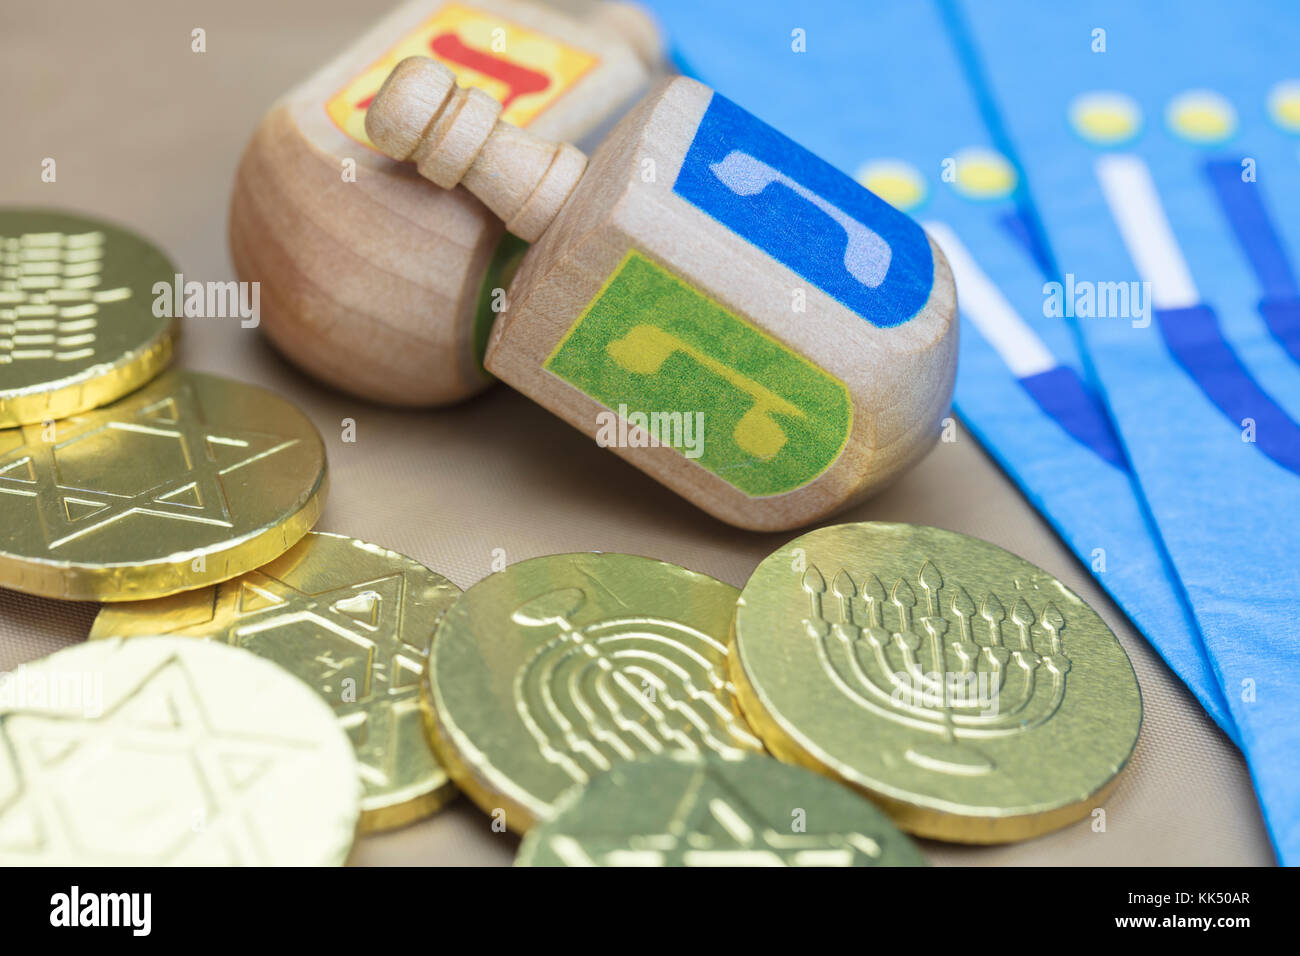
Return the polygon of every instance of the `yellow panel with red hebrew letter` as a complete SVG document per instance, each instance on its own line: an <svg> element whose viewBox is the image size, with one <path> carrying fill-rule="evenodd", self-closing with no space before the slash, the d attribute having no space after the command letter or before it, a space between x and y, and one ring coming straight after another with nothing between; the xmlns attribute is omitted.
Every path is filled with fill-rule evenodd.
<svg viewBox="0 0 1300 956"><path fill-rule="evenodd" d="M396 63L409 56L431 56L450 68L461 85L480 88L504 104L502 120L523 127L566 92L599 61L597 56L546 35L510 22L493 13L450 2L402 38L381 57L328 100L324 108L337 127L360 144L372 146L364 130L365 110Z"/></svg>

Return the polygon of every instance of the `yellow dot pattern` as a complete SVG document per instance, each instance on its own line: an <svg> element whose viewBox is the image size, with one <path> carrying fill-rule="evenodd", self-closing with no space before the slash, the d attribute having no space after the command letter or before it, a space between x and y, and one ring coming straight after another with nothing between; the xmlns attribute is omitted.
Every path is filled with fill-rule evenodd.
<svg viewBox="0 0 1300 956"><path fill-rule="evenodd" d="M869 161L859 168L855 177L859 183L879 197L903 212L913 211L923 203L927 195L926 183L920 172L910 164L894 158Z"/></svg>
<svg viewBox="0 0 1300 956"><path fill-rule="evenodd" d="M1166 114L1167 125L1174 134L1187 141L1202 144L1220 143L1231 137L1236 130L1237 122L1236 112L1231 103L1220 94L1209 90L1192 90L1177 95L1169 103Z"/></svg>
<svg viewBox="0 0 1300 956"><path fill-rule="evenodd" d="M1142 116L1141 109L1133 98L1118 92L1097 91L1081 94L1072 101L1069 108L1069 120L1076 133L1087 141L1097 145L1110 146L1122 144L1136 137L1142 127Z"/></svg>
<svg viewBox="0 0 1300 956"><path fill-rule="evenodd" d="M1288 80L1277 84L1270 92L1268 100L1269 113L1275 123L1282 129L1288 132L1300 133L1300 80Z"/></svg>
<svg viewBox="0 0 1300 956"><path fill-rule="evenodd" d="M958 192L971 199L988 200L1007 198L1015 191L1018 178L1014 167L1002 154L986 148L972 147L960 151L955 157L955 180L954 185Z"/></svg>

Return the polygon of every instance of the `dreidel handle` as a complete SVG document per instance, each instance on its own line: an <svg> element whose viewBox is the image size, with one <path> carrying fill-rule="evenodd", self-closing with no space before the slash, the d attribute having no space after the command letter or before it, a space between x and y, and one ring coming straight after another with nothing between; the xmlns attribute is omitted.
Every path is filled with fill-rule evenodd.
<svg viewBox="0 0 1300 956"><path fill-rule="evenodd" d="M551 223L579 181L588 163L585 154L572 146L545 140L500 120L501 104L481 90L459 88L450 69L430 58L412 56L398 63L368 107L365 124L368 137L384 154L400 161L414 161L421 175L447 190L462 183L500 218L511 233L528 242L535 242Z"/></svg>

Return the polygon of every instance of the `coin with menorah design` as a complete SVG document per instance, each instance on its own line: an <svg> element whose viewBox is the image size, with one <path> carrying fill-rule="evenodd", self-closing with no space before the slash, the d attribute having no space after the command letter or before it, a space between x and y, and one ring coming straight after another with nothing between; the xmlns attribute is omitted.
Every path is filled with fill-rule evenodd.
<svg viewBox="0 0 1300 956"><path fill-rule="evenodd" d="M1084 817L1105 798L1135 747L1142 716L1140 689L1126 653L1098 615L1055 577L1015 555L979 539L927 526L860 522L826 527L800 536L762 561L744 588L737 610L730 665L742 710L773 755L834 776L860 789L887 810L901 827L919 835L960 842L991 843L1034 837Z"/></svg>
<svg viewBox="0 0 1300 956"><path fill-rule="evenodd" d="M297 542L318 519L328 485L323 441L312 423L292 404L261 388L203 374L173 371L108 406L47 424L0 430L0 586L54 598L114 601L150 599L227 580L268 562Z"/></svg>
<svg viewBox="0 0 1300 956"><path fill-rule="evenodd" d="M146 601L105 605L89 632L91 639L145 635L184 636L217 640L246 649L277 663L309 684L330 704L354 745L363 787L361 830L371 832L399 827L433 813L455 795L455 789L430 748L422 726L418 704L418 686L434 631L461 591L447 579L397 552L341 535L312 531L291 549L267 565L215 586Z"/></svg>
<svg viewBox="0 0 1300 956"><path fill-rule="evenodd" d="M457 785L484 810L519 833L552 814L560 795L626 759L674 750L732 756L763 749L738 712L726 667L726 651L738 590L721 582L662 561L622 554L582 553L539 557L510 566L471 587L447 614L434 640L420 698L435 751Z"/></svg>
<svg viewBox="0 0 1300 956"><path fill-rule="evenodd" d="M154 315L154 283L172 283L175 267L156 247L130 232L93 219L40 209L0 209L0 428L64 418L111 402L153 379L171 360L176 326L172 318Z"/></svg>
<svg viewBox="0 0 1300 956"><path fill-rule="evenodd" d="M894 827L884 813L849 789L806 770L751 753L737 758L677 751L622 763L565 796L553 817L530 830L520 846L516 866L921 866L926 862L912 842Z"/></svg>

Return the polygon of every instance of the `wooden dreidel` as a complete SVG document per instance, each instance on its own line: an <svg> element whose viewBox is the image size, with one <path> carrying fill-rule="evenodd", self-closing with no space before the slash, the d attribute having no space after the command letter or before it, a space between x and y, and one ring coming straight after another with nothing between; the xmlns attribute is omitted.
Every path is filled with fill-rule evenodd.
<svg viewBox="0 0 1300 956"><path fill-rule="evenodd" d="M444 186L460 181L523 238L535 241L515 273L487 346L487 369L710 513L737 526L771 531L805 525L875 491L924 454L936 440L951 400L956 362L955 290L948 262L915 222L713 90L685 77L664 82L623 118L584 167L577 149L548 142L500 121L498 108L478 91L458 89L450 72L427 58L401 62L371 105L366 126L375 145Z"/></svg>
<svg viewBox="0 0 1300 956"><path fill-rule="evenodd" d="M505 235L501 222L464 189L434 191L408 166L394 162L375 149L365 133L364 118L370 101L396 63L413 53L432 54L460 78L502 102L506 119L549 137L572 140L601 133L651 84L660 56L660 37L651 19L630 3L593 3L585 20L556 10L539 0L414 0L403 5L271 109L253 135L237 172L228 226L231 252L240 279L261 282L262 328L284 354L315 377L353 394L387 403L422 406L453 402L475 393L493 380L482 369L482 350L507 276L522 254L523 244Z"/></svg>

